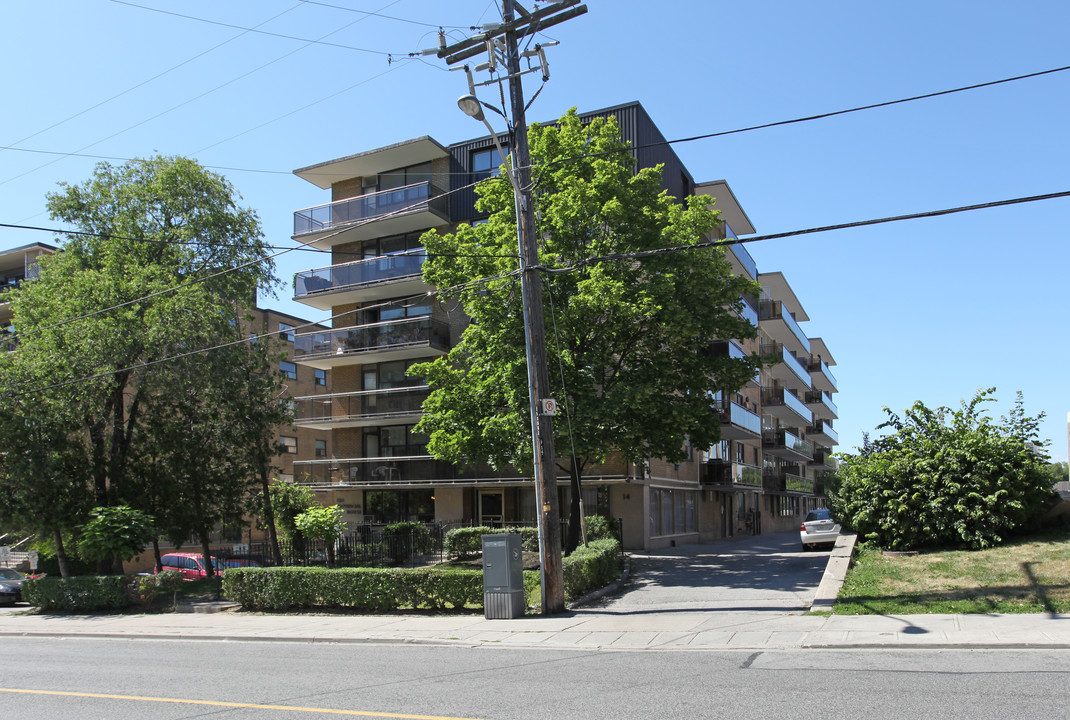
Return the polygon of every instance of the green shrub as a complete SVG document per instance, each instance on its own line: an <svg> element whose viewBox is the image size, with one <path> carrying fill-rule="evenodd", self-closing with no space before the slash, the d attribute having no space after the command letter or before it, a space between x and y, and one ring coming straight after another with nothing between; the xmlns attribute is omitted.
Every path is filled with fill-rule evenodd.
<svg viewBox="0 0 1070 720"><path fill-rule="evenodd" d="M178 570L167 569L153 575L132 576L127 586L127 594L131 603L139 603L147 607L152 605L160 594L167 593L173 593L183 586L184 580L182 575Z"/></svg>
<svg viewBox="0 0 1070 720"><path fill-rule="evenodd" d="M1053 496L1044 456L1039 452L1038 419L1025 416L1020 395L1010 416L996 423L986 416L981 404L992 401L991 390L981 391L955 411L945 407L930 409L918 401L901 417L884 408L890 419L877 429L891 428L894 432L873 442L866 441L857 455L844 455L838 473L825 485L831 512L844 526L884 548L899 550L948 547L983 548L994 546L1035 523Z"/></svg>
<svg viewBox="0 0 1070 720"><path fill-rule="evenodd" d="M567 600L574 600L587 593L611 583L619 576L621 567L620 559L621 545L614 539L599 539L579 547L562 561L565 596Z"/></svg>
<svg viewBox="0 0 1070 720"><path fill-rule="evenodd" d="M612 520L602 515L585 516L586 530L586 534L588 542L596 540L609 539L617 540L617 525L615 520Z"/></svg>
<svg viewBox="0 0 1070 720"><path fill-rule="evenodd" d="M522 547L525 551L538 552L538 528L530 527L492 528L484 526L464 528L456 528L447 532L445 537L444 548L447 557L461 559L470 557L482 553L482 535L511 533L521 535Z"/></svg>
<svg viewBox="0 0 1070 720"><path fill-rule="evenodd" d="M385 612L401 608L461 609L467 606L481 607L483 597L482 573L479 569L456 568L445 569L433 568L354 568L330 569L314 567L279 567L275 568L233 568L223 572L223 593L225 597L250 609L280 611L296 608L348 608L368 612Z"/></svg>
<svg viewBox="0 0 1070 720"><path fill-rule="evenodd" d="M432 540L430 531L425 524L418 522L410 521L395 523L387 526L383 529L382 538L385 547L395 563L405 563L414 555L428 553L432 548Z"/></svg>
<svg viewBox="0 0 1070 720"><path fill-rule="evenodd" d="M50 577L27 579L22 586L23 599L28 603L42 610L80 612L105 609L117 609L125 607L131 603L126 589L132 580L127 576L79 576L68 579Z"/></svg>

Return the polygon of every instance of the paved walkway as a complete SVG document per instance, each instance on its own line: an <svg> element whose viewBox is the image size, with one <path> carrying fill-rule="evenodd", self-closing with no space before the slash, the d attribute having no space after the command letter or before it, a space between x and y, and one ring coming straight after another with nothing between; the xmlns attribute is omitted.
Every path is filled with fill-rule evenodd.
<svg viewBox="0 0 1070 720"><path fill-rule="evenodd" d="M237 611L151 615L35 615L9 610L0 611L0 636L99 637L303 642L420 643L598 649L782 649L871 647L875 646L1009 648L1070 648L1070 615L973 615L827 616L805 614L811 603L826 595L836 558L827 553L804 553L796 549L794 532L677 548L633 557L633 574L618 593L558 616L494 620L472 615L433 615L267 614Z"/></svg>

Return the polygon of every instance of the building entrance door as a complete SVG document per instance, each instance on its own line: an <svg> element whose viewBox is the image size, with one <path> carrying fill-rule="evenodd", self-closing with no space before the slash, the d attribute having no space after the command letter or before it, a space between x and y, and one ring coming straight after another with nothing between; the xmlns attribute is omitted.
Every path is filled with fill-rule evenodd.
<svg viewBox="0 0 1070 720"><path fill-rule="evenodd" d="M481 490L478 495L479 507L479 521L481 525L492 527L502 527L504 518L504 495L503 491L491 491Z"/></svg>

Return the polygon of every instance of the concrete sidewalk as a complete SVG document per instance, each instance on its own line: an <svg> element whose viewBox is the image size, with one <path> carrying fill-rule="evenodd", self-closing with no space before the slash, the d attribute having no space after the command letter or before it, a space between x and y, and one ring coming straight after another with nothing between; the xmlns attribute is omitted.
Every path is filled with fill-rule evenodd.
<svg viewBox="0 0 1070 720"><path fill-rule="evenodd" d="M839 589L850 553L848 538L828 555L799 553L795 533L680 548L633 558L638 573L626 586L599 602L556 616L487 621L481 616L446 614L270 614L236 611L135 615L35 615L22 611L0 610L0 636L90 637L201 640L357 643L412 643L626 650L750 650L881 647L952 648L1070 648L1070 615L966 615L832 616L807 614L808 607L827 608Z"/></svg>
<svg viewBox="0 0 1070 720"><path fill-rule="evenodd" d="M377 615L319 614L279 615L239 612L144 615L36 615L8 612L0 615L0 636L92 637L203 640L359 643L410 643L546 647L586 649L670 650L689 649L774 649L880 647L977 648L1070 648L1070 616L1008 615L828 616L770 613L748 609L647 611L625 614L578 610L557 616L494 620L468 615Z"/></svg>

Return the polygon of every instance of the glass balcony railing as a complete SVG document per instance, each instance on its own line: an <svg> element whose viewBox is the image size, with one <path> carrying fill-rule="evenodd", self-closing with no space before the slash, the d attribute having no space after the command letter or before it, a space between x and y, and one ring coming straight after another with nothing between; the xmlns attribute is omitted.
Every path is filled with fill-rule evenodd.
<svg viewBox="0 0 1070 720"><path fill-rule="evenodd" d="M804 456L808 458L812 458L814 454L814 443L804 440L793 433L783 429L763 431L763 447L773 450L782 448Z"/></svg>
<svg viewBox="0 0 1070 720"><path fill-rule="evenodd" d="M722 403L717 406L720 412L720 419L723 424L730 424L739 427L758 435L762 433L761 420L759 415L747 409L735 402Z"/></svg>
<svg viewBox="0 0 1070 720"><path fill-rule="evenodd" d="M801 327L791 314L784 309L781 301L767 300L761 300L759 304L759 320L764 321L783 321L797 340L801 343L807 354L810 352L810 341Z"/></svg>
<svg viewBox="0 0 1070 720"><path fill-rule="evenodd" d="M425 386L394 388L294 398L295 425L334 423L375 420L387 421L396 416L411 416L421 412L423 402L429 394L429 389Z"/></svg>
<svg viewBox="0 0 1070 720"><path fill-rule="evenodd" d="M812 411L797 397L785 388L781 387L773 388L761 388L761 401L764 407L766 405L776 406L774 405L786 406L802 417L806 424L812 423L813 419Z"/></svg>
<svg viewBox="0 0 1070 720"><path fill-rule="evenodd" d="M316 293L327 292L406 277L420 275L427 256L423 248L403 253L376 257L297 273L294 278L295 298L299 299Z"/></svg>
<svg viewBox="0 0 1070 720"><path fill-rule="evenodd" d="M741 265L748 274L751 280L756 280L758 274L756 264L751 255L742 244L734 244L729 246L729 250L733 253ZM733 240L737 239L735 233L730 230L727 224L725 225L727 237Z"/></svg>
<svg viewBox="0 0 1070 720"><path fill-rule="evenodd" d="M812 426L808 426L807 431L807 435L823 435L831 439L831 444L839 444L838 434L829 422L821 420L816 420Z"/></svg>
<svg viewBox="0 0 1070 720"><path fill-rule="evenodd" d="M808 369L810 372L817 373L819 372L825 375L833 388L838 388L838 383L828 364L817 358L812 358L808 364Z"/></svg>
<svg viewBox="0 0 1070 720"><path fill-rule="evenodd" d="M395 486L418 482L429 482L449 483L455 481L467 481L511 479L524 479L523 475L509 469L495 470L485 466L475 466L462 469L451 463L439 460L425 454L382 457L301 461L295 461L293 465L294 481L299 484L318 485L349 485L353 484ZM417 452L421 448L410 448Z"/></svg>
<svg viewBox="0 0 1070 720"><path fill-rule="evenodd" d="M741 463L729 463L722 460L711 460L707 462L705 482L717 485L738 485L750 487L761 487L763 480L761 468Z"/></svg>
<svg viewBox="0 0 1070 720"><path fill-rule="evenodd" d="M314 207L299 210L294 213L294 236L324 231L354 223L390 215L432 210L445 217L446 213L446 196L428 180L403 187L367 194Z"/></svg>
<svg viewBox="0 0 1070 720"><path fill-rule="evenodd" d="M809 372L804 364L789 350L780 343L762 343L760 347L759 351L762 356L770 357L781 362L793 374L796 379L807 387L811 386L811 380Z"/></svg>
<svg viewBox="0 0 1070 720"><path fill-rule="evenodd" d="M742 303L740 313L741 317L751 323L754 327L758 327L759 321L759 314L754 304L754 298L746 295L741 296Z"/></svg>
<svg viewBox="0 0 1070 720"><path fill-rule="evenodd" d="M831 397L830 393L824 391L812 390L805 393L805 402L808 404L821 404L830 410L832 414L838 416L838 409Z"/></svg>
<svg viewBox="0 0 1070 720"><path fill-rule="evenodd" d="M294 342L294 359L299 360L325 356L378 351L423 345L445 350L449 348L449 328L445 322L426 317L407 319L297 335Z"/></svg>

